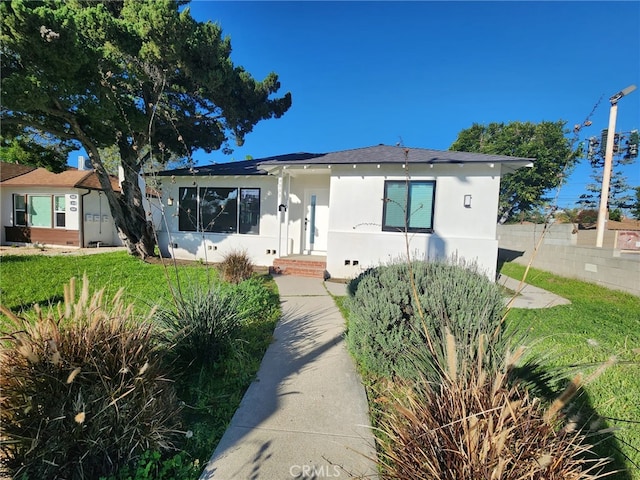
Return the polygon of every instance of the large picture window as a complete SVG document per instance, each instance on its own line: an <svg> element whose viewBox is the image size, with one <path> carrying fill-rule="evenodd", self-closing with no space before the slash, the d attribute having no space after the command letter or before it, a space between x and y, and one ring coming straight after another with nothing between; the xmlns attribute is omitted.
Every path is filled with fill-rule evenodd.
<svg viewBox="0 0 640 480"><path fill-rule="evenodd" d="M206 232L223 233L236 233L238 224L237 219L238 210L237 206L238 194L238 190L234 188L206 187L200 189L199 195L201 218L201 230Z"/></svg>
<svg viewBox="0 0 640 480"><path fill-rule="evenodd" d="M259 234L260 206L260 189L254 188L202 187L180 187L179 192L179 227L179 231L199 231L217 233Z"/></svg>
<svg viewBox="0 0 640 480"><path fill-rule="evenodd" d="M30 227L52 228L52 197L49 195L45 196L35 195L30 195L28 199L30 222Z"/></svg>
<svg viewBox="0 0 640 480"><path fill-rule="evenodd" d="M385 181L383 216L383 231L404 231L406 227L408 232L429 233L433 232L433 218L435 191L435 181Z"/></svg>

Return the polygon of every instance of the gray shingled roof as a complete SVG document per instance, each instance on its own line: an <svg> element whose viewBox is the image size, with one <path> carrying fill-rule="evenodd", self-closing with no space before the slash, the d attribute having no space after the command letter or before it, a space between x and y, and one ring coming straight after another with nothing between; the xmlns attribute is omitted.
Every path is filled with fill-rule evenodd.
<svg viewBox="0 0 640 480"><path fill-rule="evenodd" d="M262 175L266 174L264 167L305 165L370 164L396 164L413 163L432 164L491 163L506 163L515 166L523 166L535 160L530 158L515 157L464 152L435 150L416 148L409 148L394 146L380 145L328 153L301 153L281 155L259 159L244 161L215 164L206 166L165 171L158 174L164 176L173 175L177 176L190 175L206 176L241 175Z"/></svg>
<svg viewBox="0 0 640 480"><path fill-rule="evenodd" d="M162 171L154 175L161 176L189 176L193 175L200 176L226 176L249 175L265 175L268 173L259 169L259 160L247 160L224 163L219 163L203 166Z"/></svg>

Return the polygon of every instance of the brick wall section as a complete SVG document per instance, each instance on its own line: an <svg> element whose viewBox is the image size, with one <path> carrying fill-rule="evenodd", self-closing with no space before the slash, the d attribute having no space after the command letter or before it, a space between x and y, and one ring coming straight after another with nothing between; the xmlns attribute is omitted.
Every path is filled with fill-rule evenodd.
<svg viewBox="0 0 640 480"><path fill-rule="evenodd" d="M606 230L603 248L585 245L586 241L579 238L583 232L573 233L573 226L569 224L557 224L550 227L544 238L533 262L533 267L567 277L579 279L609 288L628 292L640 296L640 253L628 253L613 249L615 232ZM524 225L499 225L497 231L499 246L499 261L512 261L525 265L529 262L536 244L539 240L543 230L543 225L522 224Z"/></svg>

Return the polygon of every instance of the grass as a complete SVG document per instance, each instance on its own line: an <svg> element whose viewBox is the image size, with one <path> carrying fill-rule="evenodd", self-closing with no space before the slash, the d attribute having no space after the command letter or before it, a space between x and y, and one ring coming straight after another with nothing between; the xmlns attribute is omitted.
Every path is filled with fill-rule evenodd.
<svg viewBox="0 0 640 480"><path fill-rule="evenodd" d="M640 479L640 298L623 292L619 292L581 281L561 277L535 269L531 269L525 282L569 299L572 304L537 310L513 309L507 315L507 325L527 332L531 349L531 353L543 357L546 367L565 373L568 378L579 372L583 372L587 375L612 356L617 357L617 363L585 388L584 399L602 416L606 418L609 425L617 428L618 447L627 460L627 465L634 480ZM520 280L524 272L524 266L507 262L500 272Z"/></svg>
<svg viewBox="0 0 640 480"><path fill-rule="evenodd" d="M171 284L176 286L176 280L180 280L185 288L192 282L205 282L212 273L200 264L179 266L178 273L170 265L165 275L165 268L160 264L145 263L123 252L79 256L6 255L0 259L0 303L15 312L30 309L34 303L45 305L62 300L62 287L72 277L81 278L86 273L92 288L106 288L105 295L112 296L123 286L126 292L125 300L136 303L137 307L146 310L155 303L171 299L167 274Z"/></svg>
<svg viewBox="0 0 640 480"><path fill-rule="evenodd" d="M35 303L43 305L54 304L63 299L63 286L72 277L81 278L86 273L93 291L105 287L105 295L108 299L121 288L125 289L125 301L133 303L142 315L157 305L165 305L172 300L171 288L179 284L184 291L220 280L216 269L196 263L165 268L160 263L145 263L122 252L81 256L71 256L7 255L0 258L0 303L17 313L30 311ZM263 275L260 280L271 293L267 299L262 298L260 305L247 305L253 313L235 335L228 353L222 358L177 380L176 384L180 399L184 401L185 426L189 433L181 447L192 460L197 458L202 469L218 443L237 408L244 393L254 378L266 349L271 342L273 330L280 314L277 288L271 278ZM0 319L0 327L8 328Z"/></svg>

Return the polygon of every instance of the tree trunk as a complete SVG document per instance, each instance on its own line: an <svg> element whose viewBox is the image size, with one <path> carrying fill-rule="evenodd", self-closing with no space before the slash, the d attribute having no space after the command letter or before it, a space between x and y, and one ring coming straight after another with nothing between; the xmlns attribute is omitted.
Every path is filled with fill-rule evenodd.
<svg viewBox="0 0 640 480"><path fill-rule="evenodd" d="M131 157L121 157L121 192L114 191L111 182L111 178L102 164L98 150L89 142L83 143L108 202L118 235L131 255L138 256L144 259L155 256L155 237L152 223L144 208L145 193L141 191L138 181L140 169L135 158L132 162Z"/></svg>
<svg viewBox="0 0 640 480"><path fill-rule="evenodd" d="M130 254L144 258L156 256L155 251L155 237L152 223L144 207L146 193L141 188L139 181L141 168L135 155L135 151L131 151L129 145L120 145L121 166L119 174L121 186L121 194L118 200L123 216L118 219L114 216L119 237L127 247Z"/></svg>

